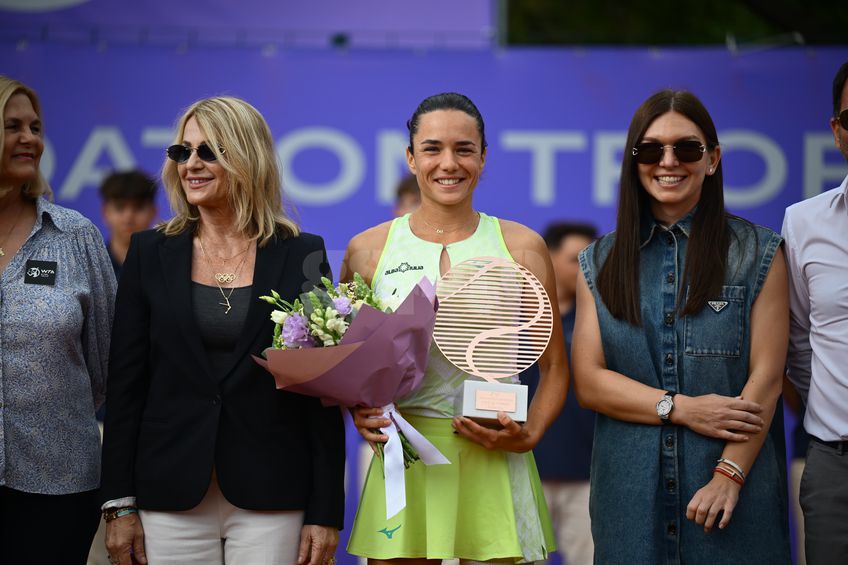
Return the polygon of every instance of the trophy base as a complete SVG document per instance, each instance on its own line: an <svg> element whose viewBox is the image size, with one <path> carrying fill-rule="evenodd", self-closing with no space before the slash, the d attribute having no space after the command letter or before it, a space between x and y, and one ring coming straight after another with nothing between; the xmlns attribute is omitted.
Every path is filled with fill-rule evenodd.
<svg viewBox="0 0 848 565"><path fill-rule="evenodd" d="M497 417L497 412L503 412L513 420L520 423L526 422L527 416L528 390L527 385L498 383L483 381L465 380L463 386L460 414L473 420L484 426L497 428L501 427Z"/></svg>

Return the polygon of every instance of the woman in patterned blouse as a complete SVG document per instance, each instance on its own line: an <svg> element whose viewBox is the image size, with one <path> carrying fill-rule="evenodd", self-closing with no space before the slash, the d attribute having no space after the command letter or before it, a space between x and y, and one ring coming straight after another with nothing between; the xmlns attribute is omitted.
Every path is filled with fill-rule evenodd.
<svg viewBox="0 0 848 565"><path fill-rule="evenodd" d="M96 496L100 471L100 437L94 410L103 400L116 281L98 228L79 214L48 202L51 192L38 167L44 147L40 105L35 92L19 82L0 76L0 106L3 110L4 129L0 137L2 156L0 163L0 562L9 564L50 563L84 564L98 523L99 511ZM55 525L45 529L45 520Z"/></svg>

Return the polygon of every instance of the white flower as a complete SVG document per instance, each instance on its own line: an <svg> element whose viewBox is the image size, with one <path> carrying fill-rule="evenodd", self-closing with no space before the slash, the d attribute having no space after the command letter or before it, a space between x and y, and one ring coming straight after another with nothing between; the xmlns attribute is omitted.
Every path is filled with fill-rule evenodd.
<svg viewBox="0 0 848 565"><path fill-rule="evenodd" d="M291 314L278 310L273 310L271 314L271 320L276 324L283 324L286 319Z"/></svg>
<svg viewBox="0 0 848 565"><path fill-rule="evenodd" d="M344 335L347 329L348 325L343 319L335 318L327 321L326 328L330 331L334 331L340 335Z"/></svg>

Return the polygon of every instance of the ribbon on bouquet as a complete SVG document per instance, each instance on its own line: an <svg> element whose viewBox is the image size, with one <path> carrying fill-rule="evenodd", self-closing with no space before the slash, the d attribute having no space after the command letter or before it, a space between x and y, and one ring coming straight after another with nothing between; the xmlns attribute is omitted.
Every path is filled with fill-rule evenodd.
<svg viewBox="0 0 848 565"><path fill-rule="evenodd" d="M383 417L391 420L392 424L387 428L382 430L389 438L384 447L383 454L383 462L387 521L393 517L406 507L406 502L403 451L399 434L402 432L410 444L418 453L421 463L428 465L450 464L449 460L428 440L401 416L395 405L391 403L383 407Z"/></svg>

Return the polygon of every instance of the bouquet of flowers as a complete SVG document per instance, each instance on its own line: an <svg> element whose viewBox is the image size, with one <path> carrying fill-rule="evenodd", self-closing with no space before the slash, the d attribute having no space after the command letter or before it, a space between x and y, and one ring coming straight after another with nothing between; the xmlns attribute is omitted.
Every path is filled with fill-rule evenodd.
<svg viewBox="0 0 848 565"><path fill-rule="evenodd" d="M386 310L359 273L355 273L353 282L334 286L330 280L325 277L321 279L324 289L318 288L303 294L292 303L283 300L277 292L271 289L271 296L261 296L260 299L278 308L272 312L271 318L275 325L272 347L276 349L296 349L322 346L327 347L338 345L360 308L365 305L381 310Z"/></svg>
<svg viewBox="0 0 848 565"><path fill-rule="evenodd" d="M403 470L418 459L424 464L450 464L445 457L400 415L393 403L417 388L423 378L431 342L437 304L432 283L424 277L394 312L384 310L383 305L358 273L351 282L334 286L329 279L322 278L322 286L302 294L290 304L274 291L260 298L275 307L270 316L275 325L271 347L254 359L274 376L278 388L319 398L325 406L383 406L384 416L393 423L384 432L390 439L380 447L386 485L387 520L405 507L405 485Z"/></svg>

